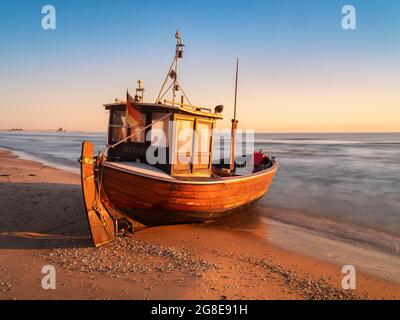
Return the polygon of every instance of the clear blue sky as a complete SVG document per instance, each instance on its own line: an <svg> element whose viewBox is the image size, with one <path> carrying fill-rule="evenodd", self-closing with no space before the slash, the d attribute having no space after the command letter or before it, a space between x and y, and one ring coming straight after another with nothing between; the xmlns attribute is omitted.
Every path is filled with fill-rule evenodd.
<svg viewBox="0 0 400 320"><path fill-rule="evenodd" d="M351 130L352 124L348 117L354 117L356 131L382 131L386 122L390 131L400 130L392 118L400 115L393 103L399 105L400 51L400 0L330 1L326 0L234 1L70 1L0 1L0 128L12 127L51 128L62 125L74 129L101 130L105 128L105 115L100 105L123 95L126 87L133 90L137 79L144 80L148 98L152 99L156 96L174 51L174 31L180 27L186 48L181 74L182 84L193 103L213 106L221 103L226 105L226 119L230 119L233 94L234 58L240 56L241 66L240 73L239 116L246 127L253 127L258 130L288 131ZM41 7L46 4L55 5L57 12L57 30L44 32L41 27ZM346 31L341 28L341 7L346 4L354 5L357 11L357 30ZM329 102L340 97L347 103L333 114ZM381 108L388 118L376 118L376 126L372 121L376 108ZM365 123L358 123L363 106L368 108ZM319 118L323 124L322 130L312 126ZM92 117L92 123L84 123L79 117ZM304 118L298 116L299 110L305 110ZM258 114L252 120L249 114L254 111ZM348 113L351 106L355 106L355 111ZM309 120L317 112L316 119Z"/></svg>

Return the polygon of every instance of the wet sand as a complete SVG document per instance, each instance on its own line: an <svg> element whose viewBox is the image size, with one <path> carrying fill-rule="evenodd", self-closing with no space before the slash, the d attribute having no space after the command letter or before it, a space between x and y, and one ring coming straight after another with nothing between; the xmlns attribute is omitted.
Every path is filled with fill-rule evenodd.
<svg viewBox="0 0 400 320"><path fill-rule="evenodd" d="M400 285L381 278L357 272L357 289L349 291L341 290L341 265L322 261L308 255L291 252L287 243L284 249L271 242L265 240L265 232L276 238L277 221L253 215L247 219L243 216L235 216L221 222L159 227L146 229L97 249L91 246L87 224L82 203L79 176L31 161L21 160L7 151L0 149L0 299L383 299L400 299ZM49 264L56 267L56 290L45 290L41 288L42 267ZM301 233L292 232L289 238L302 237ZM288 227L281 223L280 228Z"/></svg>

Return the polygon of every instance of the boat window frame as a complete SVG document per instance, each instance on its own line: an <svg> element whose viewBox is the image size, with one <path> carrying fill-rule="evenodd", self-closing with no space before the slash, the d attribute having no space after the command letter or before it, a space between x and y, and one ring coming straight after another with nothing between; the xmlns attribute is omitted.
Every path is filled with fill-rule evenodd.
<svg viewBox="0 0 400 320"><path fill-rule="evenodd" d="M113 140L114 136L113 135L113 128L119 127L120 128L125 128L125 132L124 137L125 139L127 136L126 116L125 114L123 125L118 125L114 124L113 119L114 121L114 116L116 112L124 112L126 111L121 108L114 108L109 110L109 119L107 129L108 127L108 133L107 135L108 139L107 143L108 145L112 145L118 142Z"/></svg>
<svg viewBox="0 0 400 320"><path fill-rule="evenodd" d="M113 125L113 116L114 112L126 112L126 105L120 105L109 108L109 116L107 130L107 145L109 146L114 144L119 141L113 141L112 132L111 127L124 127L126 131L125 138L131 135L133 127L128 126L126 123L126 115L125 118L125 126L117 125ZM144 134L144 140L139 142L140 141L132 141L131 137L123 144L128 145L145 146L149 146L150 144L146 139L147 132L151 129L149 128L144 131L143 136ZM151 112L144 110L139 111L144 117L144 125L147 126L151 117Z"/></svg>

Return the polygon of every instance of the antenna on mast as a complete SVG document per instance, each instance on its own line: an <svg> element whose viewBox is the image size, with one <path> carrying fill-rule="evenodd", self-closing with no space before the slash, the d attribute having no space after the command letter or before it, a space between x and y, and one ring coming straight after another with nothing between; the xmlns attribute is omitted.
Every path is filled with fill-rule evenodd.
<svg viewBox="0 0 400 320"><path fill-rule="evenodd" d="M238 121L236 118L237 95L238 85L238 76L239 64L239 60L240 59L236 58L236 69L235 86L234 107L234 116L232 120L231 135L231 147L230 168L230 172L233 172L235 168L235 137L237 126Z"/></svg>
<svg viewBox="0 0 400 320"><path fill-rule="evenodd" d="M173 83L173 91L172 104L174 104L176 95L176 91L179 91L179 85L177 81L178 71L178 59L184 58L183 57L183 49L184 45L182 42L180 33L179 29L177 29L175 34L176 42L175 65L175 70L173 78L174 82Z"/></svg>
<svg viewBox="0 0 400 320"><path fill-rule="evenodd" d="M235 86L235 90L234 107L234 119L236 122L236 112L237 98L237 94L238 78L238 72L239 64L239 60L240 59L236 58L237 61L236 66L236 73Z"/></svg>
<svg viewBox="0 0 400 320"><path fill-rule="evenodd" d="M177 80L178 76L178 59L183 59L184 46L185 46L182 42L180 31L181 30L177 29L175 34L176 42L176 46L175 55L171 65L166 76L156 101L158 104L168 91L172 88L172 105L174 105L177 91L181 91L183 95L191 106L190 102L186 96ZM168 78L172 79L172 83L164 92L164 89L168 81ZM182 99L183 102L183 96Z"/></svg>

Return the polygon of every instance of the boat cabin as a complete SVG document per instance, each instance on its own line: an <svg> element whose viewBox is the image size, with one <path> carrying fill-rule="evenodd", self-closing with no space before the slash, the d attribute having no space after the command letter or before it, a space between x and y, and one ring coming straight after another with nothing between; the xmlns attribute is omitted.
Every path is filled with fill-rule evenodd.
<svg viewBox="0 0 400 320"><path fill-rule="evenodd" d="M222 119L222 115L218 112L223 109L217 107L214 113L209 109L178 103L150 103L136 102L135 107L139 112L144 126L129 127L126 123L126 102L117 102L103 105L109 112L108 141L108 161L133 161L148 164L161 170L172 176L188 177L193 176L199 176L210 177L212 170L213 131L217 119Z"/></svg>

